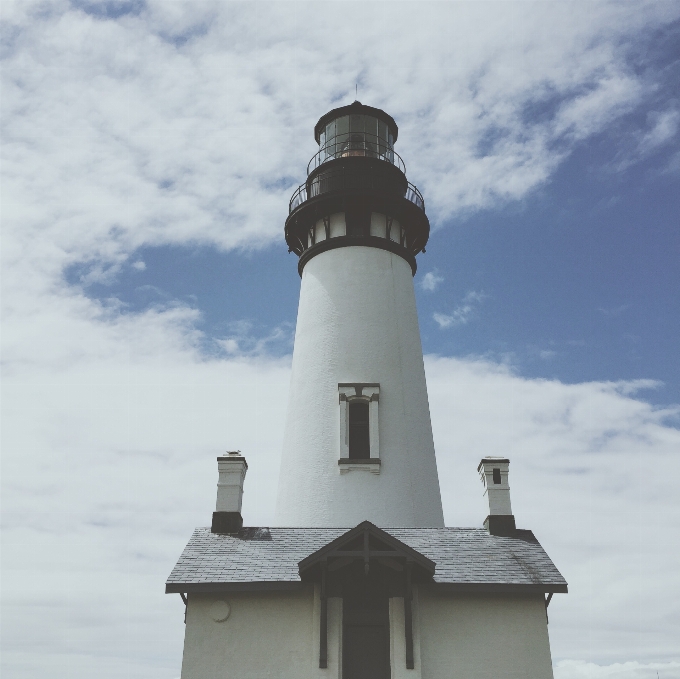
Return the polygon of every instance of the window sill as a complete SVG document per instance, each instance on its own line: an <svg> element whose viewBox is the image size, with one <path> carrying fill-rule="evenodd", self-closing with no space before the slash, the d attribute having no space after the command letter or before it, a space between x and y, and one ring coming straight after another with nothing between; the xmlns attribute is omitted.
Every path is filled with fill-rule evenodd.
<svg viewBox="0 0 680 679"><path fill-rule="evenodd" d="M375 474L380 474L381 460L378 458L340 458L338 462L340 474L344 474L355 470L364 471L369 471Z"/></svg>

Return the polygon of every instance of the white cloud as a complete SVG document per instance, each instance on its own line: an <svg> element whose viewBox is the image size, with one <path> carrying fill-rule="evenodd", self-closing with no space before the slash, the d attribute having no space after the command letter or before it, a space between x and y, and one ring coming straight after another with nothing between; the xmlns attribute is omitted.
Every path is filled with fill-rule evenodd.
<svg viewBox="0 0 680 679"><path fill-rule="evenodd" d="M215 457L230 448L246 450L251 466L243 507L249 522L267 524L272 516L290 360L236 355L229 360L207 359L199 353L200 333L191 329L197 312L181 308L113 319L100 313L92 302L82 300L80 305L59 305L54 313L13 324L13 337L8 338L8 352L14 360L3 378L3 568L4 672L15 677L169 677L179 673L184 626L181 600L163 595L163 582L194 526L208 522L215 503Z"/></svg>
<svg viewBox="0 0 680 679"><path fill-rule="evenodd" d="M576 142L607 129L612 120L644 102L645 93L654 86L653 75L637 76L628 62L627 40L672 20L680 13L673 3L585 3L575 12L570 4L480 3L420 3L417 10L385 14L383 4L368 5L352 31L337 31L347 18L344 5L326 4L311 14L305 5L271 3L264 14L250 4L151 2L116 20L106 20L99 5L40 4L7 2L3 97L3 216L6 226L16 224L5 245L6 267L16 267L37 240L50 242L51 252L32 253L31 264L46 267L56 276L64 265L87 257L119 264L141 245L203 242L223 248L256 247L280 240L289 197L315 147L310 132L317 117L331 105L350 102L358 78L364 100L390 110L401 126L399 146L410 167L409 177L424 189L434 227L453 214L520 198L546 181ZM649 142L669 133L672 120L661 117Z"/></svg>
<svg viewBox="0 0 680 679"><path fill-rule="evenodd" d="M671 474L657 472L674 466L680 449L680 407L656 408L636 397L639 390L657 386L654 382L563 384L557 381L522 379L506 367L483 361L466 361L429 357L426 362L429 396L445 514L448 525L479 525L486 514L482 489L474 470L484 455L506 455L512 460L510 481L513 509L519 526L532 529L569 582L570 594L554 596L550 608L551 646L555 662L571 659L605 666L630 660L644 663L677 661L677 634L680 622L675 610L676 572L680 551L672 538L680 527L680 509Z"/></svg>
<svg viewBox="0 0 680 679"><path fill-rule="evenodd" d="M671 109L660 113L655 112L649 116L653 126L642 138L639 146L639 150L642 155L646 155L655 150L669 141L677 134L680 123L680 112L676 109Z"/></svg>
<svg viewBox="0 0 680 679"><path fill-rule="evenodd" d="M680 679L680 662L658 663L645 664L637 662L616 663L608 666L602 666L581 661L562 661L555 667L555 679Z"/></svg>
<svg viewBox="0 0 680 679"><path fill-rule="evenodd" d="M441 329L446 329L467 324L473 316L477 306L487 297L484 293L473 291L469 291L463 299L462 303L455 308L450 314L443 314L436 312L432 315L434 319Z"/></svg>
<svg viewBox="0 0 680 679"><path fill-rule="evenodd" d="M455 310L453 315L447 315L436 312L433 314L433 318L439 325L443 329L448 328L454 325L458 325L467 323L467 318L463 317L458 319L454 314L457 312Z"/></svg>
<svg viewBox="0 0 680 679"><path fill-rule="evenodd" d="M251 322L242 320L230 324L231 336L214 340L227 354L245 356L259 356L274 353L279 347L283 347L286 352L292 348L293 334L290 327L283 325L272 329L263 337L253 332L253 326Z"/></svg>
<svg viewBox="0 0 680 679"><path fill-rule="evenodd" d="M114 325L107 318L64 315L49 340L33 342L33 362L17 363L3 381L3 566L5 641L4 664L15 677L146 677L175 676L180 665L183 629L180 597L162 595L162 583L195 525L206 525L213 508L216 478L215 457L226 449L240 448L250 460L243 510L249 524L268 525L272 519L289 374L288 361L261 356L206 360L193 347L190 312L182 309L133 317ZM520 526L533 529L570 583L570 594L556 596L550 606L551 643L556 661L571 659L603 665L629 660L667 662L675 647L677 621L672 590L678 552L672 539L679 518L672 477L657 470L672 468L680 445L680 432L671 426L679 409L656 409L635 397L638 389L656 386L648 381L565 385L560 382L519 378L509 368L488 362L425 357L446 522L450 525L479 525L485 515L484 499L475 469L481 455L501 454L510 456L513 505ZM70 360L62 364L53 360L55 334L71 340Z"/></svg>
<svg viewBox="0 0 680 679"><path fill-rule="evenodd" d="M653 84L634 74L626 60L626 40L678 16L673 3L586 3L575 12L571 3L432 3L386 15L383 3L362 7L362 20L346 32L347 5L271 4L152 2L133 13L108 21L100 5L4 3L3 120L3 600L4 670L14 677L168 677L178 673L184 628L180 598L163 596L161 585L194 526L208 523L215 496L215 455L230 447L243 449L251 463L243 506L249 523L271 522L288 381L288 361L266 354L285 327L261 338L248 327L236 327L220 342L228 357L206 356L204 348L216 341L198 330L201 312L170 300L141 314L122 314L119 301L93 302L63 281L65 266L88 262L85 283L110 283L126 265L142 271L137 248L165 244L207 244L223 249L257 247L280 240L289 197L315 147L310 131L319 114L353 98L352 85L360 74L362 98L391 112L400 123L400 150L409 163L409 177L424 188L434 227L450 215L524 196L545 181L577 141L604 130L613 119L637 105ZM479 525L484 511L474 469L478 456L502 451L513 458L513 500L520 523L533 527L571 583L572 593L551 603L551 632L556 658L611 663L630 657L669 656L677 634L677 615L672 607L677 511L667 470L680 442L666 412L637 400L631 383L569 385L521 378L492 363L429 358L430 395L448 523ZM467 323L483 296L473 291L442 324ZM523 112L532 105L546 107L547 115L527 119ZM668 133L657 120L650 143Z"/></svg>
<svg viewBox="0 0 680 679"><path fill-rule="evenodd" d="M618 306L610 308L598 308L597 310L604 315L610 317L617 317L624 313L630 306L629 304L623 304Z"/></svg>
<svg viewBox="0 0 680 679"><path fill-rule="evenodd" d="M444 281L444 277L439 275L437 271L427 272L422 278L419 282L421 289L425 291L432 291L436 290L439 285Z"/></svg>
<svg viewBox="0 0 680 679"><path fill-rule="evenodd" d="M674 102L669 108L663 111L650 111L647 115L647 124L646 129L634 131L627 145L623 145L617 156L617 160L613 164L613 168L618 172L624 171L631 166L649 157L655 153L676 148L672 143L680 127L680 112L677 107L678 103ZM656 171L660 173L678 171L674 168L673 155L666 164L665 168Z"/></svg>

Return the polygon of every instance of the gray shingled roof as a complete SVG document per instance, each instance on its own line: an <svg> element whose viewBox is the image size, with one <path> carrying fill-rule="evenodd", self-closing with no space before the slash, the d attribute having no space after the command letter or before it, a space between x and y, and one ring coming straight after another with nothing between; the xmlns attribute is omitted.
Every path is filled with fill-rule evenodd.
<svg viewBox="0 0 680 679"><path fill-rule="evenodd" d="M297 563L349 530L341 528L245 528L237 535L212 534L209 528L197 528L166 582L166 592L176 592L263 588L293 588L301 586ZM545 592L567 592L567 584L546 553L530 531L518 531L518 536L512 538L489 535L483 528L388 528L386 532L437 563L433 582L439 585L465 589L539 589Z"/></svg>

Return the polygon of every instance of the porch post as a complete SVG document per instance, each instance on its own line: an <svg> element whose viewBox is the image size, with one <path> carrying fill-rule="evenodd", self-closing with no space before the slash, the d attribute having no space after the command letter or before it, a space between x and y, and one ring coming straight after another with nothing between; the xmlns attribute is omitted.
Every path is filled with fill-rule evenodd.
<svg viewBox="0 0 680 679"><path fill-rule="evenodd" d="M407 559L406 566L406 588L404 600L405 628L406 664L406 669L414 669L413 635L412 616L412 584L411 580L412 562Z"/></svg>
<svg viewBox="0 0 680 679"><path fill-rule="evenodd" d="M321 579L320 602L320 641L319 668L327 668L328 657L327 622L327 596L326 587L327 565L327 559L321 560Z"/></svg>

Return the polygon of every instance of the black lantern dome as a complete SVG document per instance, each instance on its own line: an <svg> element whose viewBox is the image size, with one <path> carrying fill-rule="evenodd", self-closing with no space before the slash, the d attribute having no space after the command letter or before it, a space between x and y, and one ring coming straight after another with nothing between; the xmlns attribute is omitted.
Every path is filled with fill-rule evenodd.
<svg viewBox="0 0 680 679"><path fill-rule="evenodd" d="M357 102L332 110L320 118L313 133L320 147L307 166L308 179L296 191L290 201L288 218L285 227L285 236L290 250L300 256L299 267L300 276L307 261L317 254L333 248L358 245L383 248L403 257L409 262L414 273L416 269L415 255L424 250L429 236L429 221L425 213L424 199L416 187L407 180L405 163L393 149L399 130L393 118L383 111ZM344 230L331 229L331 214L344 213ZM376 226L375 215L384 216L384 227Z"/></svg>
<svg viewBox="0 0 680 679"><path fill-rule="evenodd" d="M380 137L391 144L397 141L398 128L393 118L380 109L367 106L356 101L352 104L332 110L320 118L315 127L315 139L320 146L337 134L353 132L355 133L364 132Z"/></svg>

